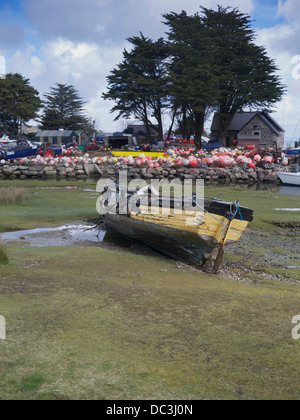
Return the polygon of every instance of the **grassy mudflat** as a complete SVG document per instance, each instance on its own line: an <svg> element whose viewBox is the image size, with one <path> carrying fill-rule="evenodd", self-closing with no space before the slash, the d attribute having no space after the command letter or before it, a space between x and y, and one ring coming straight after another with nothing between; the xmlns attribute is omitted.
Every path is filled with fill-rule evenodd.
<svg viewBox="0 0 300 420"><path fill-rule="evenodd" d="M97 217L96 206L96 198L93 199L91 193L83 190L96 188L96 184L67 182L39 182L34 184L31 180L29 184L25 183L26 201L21 205L0 205L0 232L15 230L22 230L43 227L57 226L61 223L74 221ZM13 185L18 191L20 181L16 182L9 182L10 190ZM0 187L4 188L2 180Z"/></svg>
<svg viewBox="0 0 300 420"><path fill-rule="evenodd" d="M0 314L6 318L7 339L0 342L0 399L262 399L300 399L299 360L299 342L292 339L292 318L300 313L299 269L289 270L278 268L253 245L242 241L239 248L227 249L225 269L217 276L207 274L159 255L143 252L136 255L130 250L111 250L100 247L27 247L20 243L12 243L7 246L10 262L0 266ZM95 201L81 190L37 189L30 185L26 204L21 206L0 206L1 230L32 228L95 217ZM273 204L274 193L241 191L234 189L212 189L209 195L234 200L239 198L242 205L255 204L256 218L249 235L262 227L258 237L275 251L284 253L295 238L294 263L299 257L299 241L295 227L292 236L284 229L273 224L283 221L277 211L269 210L265 218L266 201ZM282 206L274 199L276 207L293 207L294 197L283 197ZM275 280L273 270L283 270L284 281ZM295 215L284 213L285 222L296 222Z"/></svg>
<svg viewBox="0 0 300 420"><path fill-rule="evenodd" d="M179 268L172 260L96 248L9 248L14 257L10 266L1 267L1 285L0 306L7 323L7 340L1 342L1 364L0 399L225 399L299 399L299 376L298 367L299 344L291 338L291 318L299 312L300 287L275 282L271 284L266 282L250 286L215 276L211 276L186 268Z"/></svg>

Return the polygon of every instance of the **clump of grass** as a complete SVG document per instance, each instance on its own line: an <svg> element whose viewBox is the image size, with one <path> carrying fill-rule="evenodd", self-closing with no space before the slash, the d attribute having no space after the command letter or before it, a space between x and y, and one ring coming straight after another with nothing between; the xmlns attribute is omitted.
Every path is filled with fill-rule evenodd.
<svg viewBox="0 0 300 420"><path fill-rule="evenodd" d="M25 188L18 188L11 187L7 188L0 188L0 206L16 205L20 205L24 204L26 193L26 192Z"/></svg>
<svg viewBox="0 0 300 420"><path fill-rule="evenodd" d="M7 264L9 262L9 258L5 247L0 243L0 265L3 264Z"/></svg>

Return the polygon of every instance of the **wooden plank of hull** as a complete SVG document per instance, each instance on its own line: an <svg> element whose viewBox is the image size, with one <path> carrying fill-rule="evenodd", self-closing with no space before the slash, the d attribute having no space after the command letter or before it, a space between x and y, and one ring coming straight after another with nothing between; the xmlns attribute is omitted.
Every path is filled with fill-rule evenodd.
<svg viewBox="0 0 300 420"><path fill-rule="evenodd" d="M116 214L106 214L105 220L108 227L124 235L138 240L170 257L178 259L184 262L188 262L198 266L202 266L212 254L215 248L219 248L219 244L213 237L203 238L196 233L192 232L184 231L156 223L146 222L137 218L133 218Z"/></svg>
<svg viewBox="0 0 300 420"><path fill-rule="evenodd" d="M218 200L204 199L204 210L199 205L193 208L193 199L188 207L181 199L169 199L170 205L166 206L162 199L150 200L149 194L143 200L139 197L131 202L126 196L129 213L123 215L117 214L108 214L104 216L107 226L124 235L140 241L153 248L165 254L182 261L206 268L212 265L216 273L221 264L224 253L224 245L239 240L248 224L253 218L253 210L243 207L233 206L237 203L229 203Z"/></svg>
<svg viewBox="0 0 300 420"><path fill-rule="evenodd" d="M167 214L160 212L161 208L156 211L152 211L149 215L147 206L141 206L141 211L138 215L130 214L131 218L142 221L146 223L151 223L196 234L204 240L211 237L215 239L219 243L231 243L239 240L248 225L248 221L234 219L231 221L223 216L213 214L213 215L201 211L197 212L184 210L180 212L172 211ZM229 224L231 229L226 229Z"/></svg>

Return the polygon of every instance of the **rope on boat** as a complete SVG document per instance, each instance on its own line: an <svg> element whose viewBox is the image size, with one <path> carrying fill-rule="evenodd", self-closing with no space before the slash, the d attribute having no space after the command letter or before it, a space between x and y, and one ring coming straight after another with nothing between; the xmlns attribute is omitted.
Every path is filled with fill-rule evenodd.
<svg viewBox="0 0 300 420"><path fill-rule="evenodd" d="M298 266L294 264L290 261L273 252L252 240L245 235L237 231L222 221L217 218L203 207L199 205L200 204L193 199L192 199L194 204L196 204L202 210L208 214L227 228L231 230L252 244L260 248L266 252L283 261L288 264L292 264L292 266L285 267L289 269L300 268L300 266ZM235 215L231 218L233 219L239 210L241 217L242 217L240 209L238 202L236 202L231 204L231 213ZM232 213L232 205L237 205L235 212L236 213Z"/></svg>
<svg viewBox="0 0 300 420"><path fill-rule="evenodd" d="M242 221L243 221L243 218L239 204L239 203L240 202L236 201L230 204L230 211L231 217L230 215L230 220L233 220L237 214L238 212ZM233 210L233 205L235 208L234 212Z"/></svg>

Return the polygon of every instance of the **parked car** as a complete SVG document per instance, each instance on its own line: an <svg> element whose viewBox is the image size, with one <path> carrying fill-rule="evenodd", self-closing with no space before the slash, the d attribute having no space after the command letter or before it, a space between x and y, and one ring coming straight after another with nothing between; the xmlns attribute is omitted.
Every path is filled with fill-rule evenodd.
<svg viewBox="0 0 300 420"><path fill-rule="evenodd" d="M88 146L87 145L89 151L98 150L99 150L99 145L95 143L89 143Z"/></svg>

